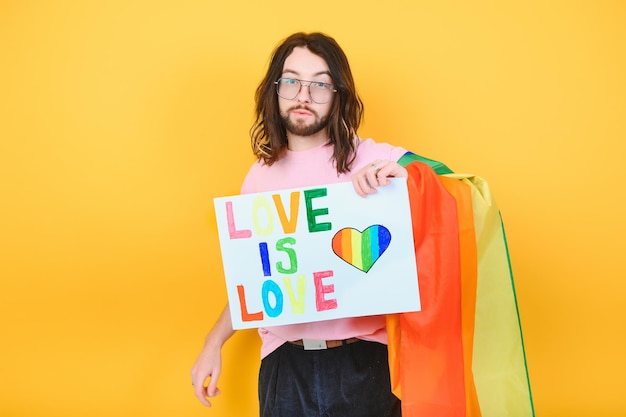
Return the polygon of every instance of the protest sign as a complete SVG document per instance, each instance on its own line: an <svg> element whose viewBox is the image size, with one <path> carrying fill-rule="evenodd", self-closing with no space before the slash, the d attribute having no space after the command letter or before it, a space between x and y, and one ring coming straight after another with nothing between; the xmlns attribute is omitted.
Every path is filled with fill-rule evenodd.
<svg viewBox="0 0 626 417"><path fill-rule="evenodd" d="M233 328L239 329L311 322L340 318L375 315L420 310L420 305L409 202L405 178L396 178L390 185L378 188L378 192L365 198L358 196L350 182L303 188L216 198L214 202Z"/></svg>

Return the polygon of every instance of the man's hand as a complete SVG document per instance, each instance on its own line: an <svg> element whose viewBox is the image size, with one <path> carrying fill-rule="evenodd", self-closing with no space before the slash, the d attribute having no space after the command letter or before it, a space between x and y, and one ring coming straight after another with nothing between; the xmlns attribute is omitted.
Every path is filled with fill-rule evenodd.
<svg viewBox="0 0 626 417"><path fill-rule="evenodd" d="M220 393L217 383L221 372L221 346L212 345L208 339L205 345L195 363L191 371L192 383L196 397L206 406L210 408L211 404L207 397L214 397ZM204 385L207 379L209 379L207 386Z"/></svg>
<svg viewBox="0 0 626 417"><path fill-rule="evenodd" d="M358 195L365 197L369 194L377 193L376 187L390 184L389 177L407 177L408 173L406 169L395 162L388 160L375 160L354 173L351 178L354 188Z"/></svg>
<svg viewBox="0 0 626 417"><path fill-rule="evenodd" d="M217 385L222 367L221 349L225 342L234 334L229 308L227 304L215 325L206 338L204 346L191 371L192 384L194 388L194 393L201 403L208 407L212 406L207 397L213 397L221 393Z"/></svg>

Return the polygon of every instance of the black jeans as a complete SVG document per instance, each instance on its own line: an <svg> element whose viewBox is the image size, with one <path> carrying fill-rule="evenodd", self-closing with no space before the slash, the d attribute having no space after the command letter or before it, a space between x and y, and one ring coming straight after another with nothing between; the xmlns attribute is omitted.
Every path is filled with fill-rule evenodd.
<svg viewBox="0 0 626 417"><path fill-rule="evenodd" d="M360 341L348 345L324 350L305 350L301 347L286 343L262 360L259 376L260 417L401 417L401 402L391 393L387 349L386 345L374 342Z"/></svg>

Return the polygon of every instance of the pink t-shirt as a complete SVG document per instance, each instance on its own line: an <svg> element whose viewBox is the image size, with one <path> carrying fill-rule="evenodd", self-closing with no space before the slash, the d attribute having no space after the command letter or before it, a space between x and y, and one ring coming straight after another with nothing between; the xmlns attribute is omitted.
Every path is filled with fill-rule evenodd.
<svg viewBox="0 0 626 417"><path fill-rule="evenodd" d="M270 167L259 161L252 165L242 185L241 194L265 192L283 189L313 186L350 181L350 173L338 174L332 160L333 146L325 144L308 150L297 152L288 150L285 155ZM387 344L386 320L384 315L330 320L300 324L259 328L259 334L262 340L261 357L263 358L287 341L305 339L339 340L354 337ZM371 139L360 140L352 168L353 173L377 159L386 159L396 162L407 151L403 148L375 142Z"/></svg>

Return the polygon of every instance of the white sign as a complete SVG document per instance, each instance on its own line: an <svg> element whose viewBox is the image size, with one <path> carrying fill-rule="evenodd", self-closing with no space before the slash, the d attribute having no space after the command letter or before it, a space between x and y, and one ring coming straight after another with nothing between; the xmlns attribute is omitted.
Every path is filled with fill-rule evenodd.
<svg viewBox="0 0 626 417"><path fill-rule="evenodd" d="M376 315L420 310L419 292L406 178L396 178L390 185L378 188L378 192L365 198L358 196L350 182L313 187L216 198L214 202L233 328L238 329L282 325L350 317Z"/></svg>

